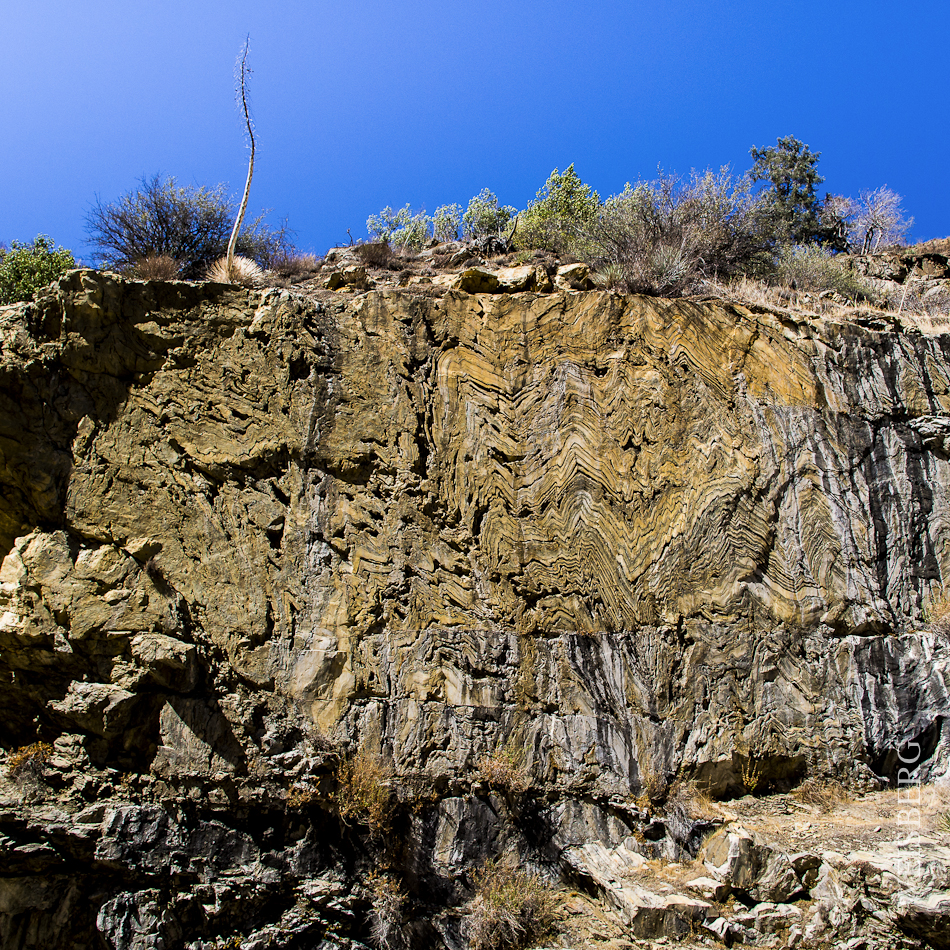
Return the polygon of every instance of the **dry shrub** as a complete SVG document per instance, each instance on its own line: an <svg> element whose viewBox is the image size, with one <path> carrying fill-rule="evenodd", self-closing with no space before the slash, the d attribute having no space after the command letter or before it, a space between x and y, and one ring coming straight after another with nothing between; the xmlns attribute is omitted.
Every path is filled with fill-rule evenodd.
<svg viewBox="0 0 950 950"><path fill-rule="evenodd" d="M309 786L297 783L291 786L288 792L286 801L288 808L297 809L305 808L313 802L317 796L316 790Z"/></svg>
<svg viewBox="0 0 950 950"><path fill-rule="evenodd" d="M709 789L702 787L694 781L688 781L676 780L668 795L668 802L673 805L679 805L683 812L690 818L697 821L710 819L718 816L718 811Z"/></svg>
<svg viewBox="0 0 950 950"><path fill-rule="evenodd" d="M263 273L260 267L251 259L235 255L229 268L227 258L223 257L214 262L209 268L206 275L206 280L222 283L236 284L244 286L253 286L259 283L263 278Z"/></svg>
<svg viewBox="0 0 950 950"><path fill-rule="evenodd" d="M818 808L823 813L832 812L837 806L851 802L853 797L842 784L834 780L815 778L807 779L790 794L804 804Z"/></svg>
<svg viewBox="0 0 950 950"><path fill-rule="evenodd" d="M655 769L652 761L638 762L638 775L640 786L640 794L637 799L638 805L647 810L651 804L655 805L663 802L667 795L668 789L668 784L665 777Z"/></svg>
<svg viewBox="0 0 950 950"><path fill-rule="evenodd" d="M396 256L388 242L384 241L379 241L358 245L355 249L355 253L365 265L377 268L387 268Z"/></svg>
<svg viewBox="0 0 950 950"><path fill-rule="evenodd" d="M925 609L924 617L931 631L939 636L950 639L950 598L942 586L933 593L930 602Z"/></svg>
<svg viewBox="0 0 950 950"><path fill-rule="evenodd" d="M143 280L173 280L177 278L181 270L181 265L170 256L162 254L147 256L137 261L131 271L133 277Z"/></svg>
<svg viewBox="0 0 950 950"><path fill-rule="evenodd" d="M520 755L513 746L509 744L480 759L477 764L477 771L480 779L495 789L519 795L530 787L530 776L522 763Z"/></svg>
<svg viewBox="0 0 950 950"><path fill-rule="evenodd" d="M475 896L469 905L467 930L470 950L506 950L523 947L549 933L554 924L557 905L556 895L548 885L535 875L492 860L474 874Z"/></svg>
<svg viewBox="0 0 950 950"><path fill-rule="evenodd" d="M335 796L339 814L344 822L354 819L366 824L372 832L379 833L386 829L390 822L393 803L390 786L392 771L381 759L361 749L353 756L342 761L336 771L337 789Z"/></svg>
<svg viewBox="0 0 950 950"><path fill-rule="evenodd" d="M372 871L367 880L372 900L371 925L371 936L375 944L383 950L393 950L405 945L402 932L403 913L406 897L395 878L389 874Z"/></svg>
<svg viewBox="0 0 950 950"><path fill-rule="evenodd" d="M651 182L642 181L607 201L592 218L578 228L571 250L607 280L610 289L624 289L632 293L660 296L680 296L697 291L705 276L715 274L727 277L759 268L766 259L769 243L763 201L753 194L748 177L734 178L725 167L718 172L694 173L687 181L666 174Z"/></svg>
<svg viewBox="0 0 950 950"><path fill-rule="evenodd" d="M45 766L54 749L51 744L43 742L37 742L14 751L8 757L6 765L9 777L17 783L30 780L38 780L42 779Z"/></svg>
<svg viewBox="0 0 950 950"><path fill-rule="evenodd" d="M322 260L313 254L287 254L275 258L271 265L271 270L280 277L291 279L300 279L308 277L320 271Z"/></svg>
<svg viewBox="0 0 950 950"><path fill-rule="evenodd" d="M813 245L789 246L781 248L776 263L775 275L771 279L773 283L816 294L826 293L835 294L853 304L858 301L871 299L876 295L870 284L858 276L841 258L825 248Z"/></svg>

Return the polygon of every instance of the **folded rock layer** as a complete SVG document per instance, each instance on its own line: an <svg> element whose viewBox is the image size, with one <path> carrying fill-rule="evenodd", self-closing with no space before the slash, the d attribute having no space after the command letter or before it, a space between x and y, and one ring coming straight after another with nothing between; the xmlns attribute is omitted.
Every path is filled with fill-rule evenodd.
<svg viewBox="0 0 950 950"><path fill-rule="evenodd" d="M515 745L532 780L561 802L637 794L652 777L693 776L719 793L811 773L893 778L908 763L922 779L944 776L950 764L949 642L923 623L950 567L950 338L903 331L895 323L796 318L736 306L572 291L500 294L377 292L321 300L213 285L139 283L77 270L37 303L0 311L0 546L5 555L0 596L0 738L8 748L58 734L80 735L94 762L142 772L246 775L262 752L264 703L281 703L325 737L382 751L396 770L450 782L473 775L480 758ZM590 822L568 803L560 830L565 846L590 834Z"/></svg>

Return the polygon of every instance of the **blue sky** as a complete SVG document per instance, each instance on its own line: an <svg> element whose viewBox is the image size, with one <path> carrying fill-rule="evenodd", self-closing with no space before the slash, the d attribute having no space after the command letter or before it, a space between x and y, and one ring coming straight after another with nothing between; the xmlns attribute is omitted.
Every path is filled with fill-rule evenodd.
<svg viewBox="0 0 950 950"><path fill-rule="evenodd" d="M851 195L885 184L903 196L905 210L916 218L913 240L950 235L950 126L946 96L950 2L935 0L903 7L878 0L649 0L566 2L559 0L449 0L249 3L244 0L172 0L141 4L120 0L7 0L0 33L0 112L6 132L0 154L0 240L30 240L41 231L88 260L84 219L95 196L111 201L158 171L186 184L228 183L234 194L243 188L247 155L234 95L234 63L246 34L251 34L251 96L259 149L249 209L272 208L271 221L287 218L300 248L318 253L365 233L365 218L385 206L461 204L487 186L506 204L524 207L554 168L574 164L579 175L606 197L638 177L730 164L736 172L750 168L749 149L792 134L820 153L826 190Z"/></svg>

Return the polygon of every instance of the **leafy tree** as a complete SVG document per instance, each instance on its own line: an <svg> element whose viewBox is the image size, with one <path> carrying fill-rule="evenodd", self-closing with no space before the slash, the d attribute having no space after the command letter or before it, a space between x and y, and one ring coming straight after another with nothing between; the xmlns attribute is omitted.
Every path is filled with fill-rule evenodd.
<svg viewBox="0 0 950 950"><path fill-rule="evenodd" d="M111 203L103 203L99 198L86 217L86 229L98 264L119 271L130 271L145 258L167 256L180 263L182 279L201 278L212 263L226 254L235 214L234 203L221 183L212 188L177 185L175 177L162 178L156 174L150 179L142 179L140 188ZM276 259L288 256L293 250L286 224L275 230L264 223L264 213L241 228L236 244L237 252L266 268Z"/></svg>
<svg viewBox="0 0 950 950"><path fill-rule="evenodd" d="M596 218L601 206L599 194L577 177L573 163L561 174L556 167L535 199L519 217L519 225L515 240L518 245L527 248L540 248L562 253L577 247L581 235Z"/></svg>
<svg viewBox="0 0 950 950"><path fill-rule="evenodd" d="M373 240L418 250L425 246L432 221L423 210L413 215L408 204L396 211L387 205L378 215L371 215L367 220L367 231Z"/></svg>
<svg viewBox="0 0 950 950"><path fill-rule="evenodd" d="M462 222L462 211L460 205L455 204L438 207L432 217L432 232L436 241L443 242L457 240Z"/></svg>
<svg viewBox="0 0 950 950"><path fill-rule="evenodd" d="M476 239L484 236L497 235L507 228L513 218L517 213L517 209L511 206L500 206L497 196L486 187L476 196L469 201L467 209L462 217L464 232L467 237Z"/></svg>
<svg viewBox="0 0 950 950"><path fill-rule="evenodd" d="M51 238L40 233L30 245L13 240L9 250L0 249L0 304L7 304L32 299L36 292L58 278L76 264L71 251L61 247L55 248Z"/></svg>
<svg viewBox="0 0 950 950"><path fill-rule="evenodd" d="M816 188L825 180L816 170L821 153L811 152L808 146L791 136L777 139L777 146L760 149L753 146L750 151L754 163L751 173L753 182L767 182L766 195L769 201L775 242L781 244L803 244L824 242L829 236L827 223L822 223L822 208Z"/></svg>

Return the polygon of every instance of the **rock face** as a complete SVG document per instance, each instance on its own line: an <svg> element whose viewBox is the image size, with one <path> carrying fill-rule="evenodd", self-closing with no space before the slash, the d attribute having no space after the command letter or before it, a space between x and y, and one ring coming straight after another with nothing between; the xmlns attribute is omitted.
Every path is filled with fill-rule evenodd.
<svg viewBox="0 0 950 950"><path fill-rule="evenodd" d="M295 866L290 838L271 847L233 822L203 838L201 804L245 819L262 793L274 809L292 782L317 781L337 748L371 750L390 762L400 801L421 782L427 805L407 818L407 879L444 907L466 895L457 873L507 846L554 875L575 873L578 849L594 840L615 849L637 825L632 799L649 786L692 777L718 794L830 772L857 781L947 778L950 765L950 642L922 622L950 569L950 364L947 337L902 333L875 323L798 322L737 307L578 292L419 295L375 292L309 301L284 291L134 282L77 270L37 304L0 310L0 582L0 739L7 749L54 738L97 773L77 771L65 793L95 798L121 773L152 797L198 796L173 830L151 813L135 817L167 851L184 834L183 853L223 852L255 868L252 891L338 893L355 879L325 874L336 859L319 849ZM37 873L98 908L95 927L112 947L173 946L216 933L208 913L188 937L187 914L173 910L170 864L137 872L133 891L118 880L134 858L103 835L85 866L114 868L114 885L69 883L65 862ZM80 945L65 919L57 936L25 896L0 902L9 922L4 947ZM479 789L478 764L513 748L534 792L531 822L521 799ZM211 865L192 874L191 906L256 907L248 931L274 925L251 898L200 896L226 872ZM694 854L696 845L667 827L661 852ZM458 944L450 923L418 945Z"/></svg>

